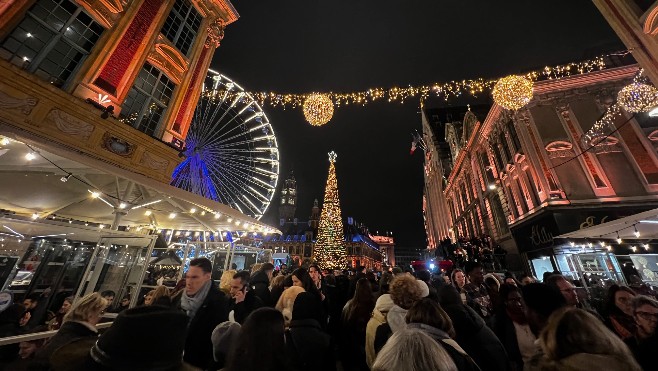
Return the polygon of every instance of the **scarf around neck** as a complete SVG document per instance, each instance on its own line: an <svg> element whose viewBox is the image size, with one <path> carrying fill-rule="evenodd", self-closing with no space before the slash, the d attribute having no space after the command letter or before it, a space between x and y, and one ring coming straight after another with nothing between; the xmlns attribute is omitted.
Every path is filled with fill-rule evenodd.
<svg viewBox="0 0 658 371"><path fill-rule="evenodd" d="M201 306L205 300L209 291L211 286L212 280L209 280L203 285L197 293L192 296L188 296L184 289L181 298L181 308L186 311L186 313L191 321L194 317L197 311Z"/></svg>

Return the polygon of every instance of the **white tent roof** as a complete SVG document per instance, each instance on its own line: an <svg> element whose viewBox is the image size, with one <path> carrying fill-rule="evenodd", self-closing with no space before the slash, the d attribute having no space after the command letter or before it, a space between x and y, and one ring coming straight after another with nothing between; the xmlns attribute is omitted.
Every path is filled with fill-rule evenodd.
<svg viewBox="0 0 658 371"><path fill-rule="evenodd" d="M581 239L588 238L593 239L597 238L606 239L617 239L617 231L623 240L634 239L639 239L643 240L650 239L658 239L658 208L647 211L590 227L558 236L557 238L574 239ZM639 238L635 236L635 227L640 234Z"/></svg>
<svg viewBox="0 0 658 371"><path fill-rule="evenodd" d="M118 225L124 226L181 230L281 232L226 205L108 164L77 153L44 143L35 144L23 139L37 152L36 158L30 161L25 156L32 151L24 142L12 141L0 148L0 209L9 210L20 215L32 215L36 213L40 218L53 214L60 218L92 223L101 223L108 229L115 220L116 214L120 214ZM67 172L74 174L65 183L61 179ZM101 197L93 198L92 192L99 192Z"/></svg>

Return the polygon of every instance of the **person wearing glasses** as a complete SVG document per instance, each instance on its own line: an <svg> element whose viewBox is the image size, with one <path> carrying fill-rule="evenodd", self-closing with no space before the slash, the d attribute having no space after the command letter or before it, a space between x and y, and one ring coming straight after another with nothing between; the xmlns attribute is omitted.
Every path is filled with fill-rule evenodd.
<svg viewBox="0 0 658 371"><path fill-rule="evenodd" d="M628 345L639 364L646 370L658 370L658 357L656 357L656 351L658 348L658 335L656 332L656 326L658 323L658 301L648 296L638 295L632 299L633 317L636 324L635 336L626 340L626 344Z"/></svg>

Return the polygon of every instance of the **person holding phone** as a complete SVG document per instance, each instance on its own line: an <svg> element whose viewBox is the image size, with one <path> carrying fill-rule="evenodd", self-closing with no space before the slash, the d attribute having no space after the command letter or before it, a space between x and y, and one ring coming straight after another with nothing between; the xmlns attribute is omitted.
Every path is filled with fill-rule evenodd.
<svg viewBox="0 0 658 371"><path fill-rule="evenodd" d="M251 291L249 286L250 282L250 273L247 271L240 271L235 274L230 284L230 291L231 299L229 303L229 321L236 322L242 324L249 314L255 310L263 306L262 301Z"/></svg>

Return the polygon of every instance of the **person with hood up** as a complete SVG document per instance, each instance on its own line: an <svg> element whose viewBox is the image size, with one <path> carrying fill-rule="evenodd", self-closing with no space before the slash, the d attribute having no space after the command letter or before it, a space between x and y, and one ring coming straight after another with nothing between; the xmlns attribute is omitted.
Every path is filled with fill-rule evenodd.
<svg viewBox="0 0 658 371"><path fill-rule="evenodd" d="M503 345L493 332L486 324L483 318L470 307L462 302L462 299L456 288L450 285L445 285L439 291L439 302L442 308L449 316L453 324L456 334L455 340L473 359L480 367L484 371L492 371L509 370L509 365L505 349Z"/></svg>
<svg viewBox="0 0 658 371"><path fill-rule="evenodd" d="M390 328L386 322L387 315L391 308L395 305L390 294L381 294L376 302L374 309L366 327L365 349L366 355L366 362L371 369L377 355L377 351L383 347L388 336L381 336L384 338L384 342L380 344L375 344L376 335L380 327L387 328L385 332L390 333Z"/></svg>
<svg viewBox="0 0 658 371"><path fill-rule="evenodd" d="M225 366L226 360L231 351L231 347L237 340L241 327L241 325L235 322L226 321L219 324L213 331L211 338L214 352L213 356L215 361L212 367L209 368L212 370L220 370Z"/></svg>
<svg viewBox="0 0 658 371"><path fill-rule="evenodd" d="M274 270L274 265L268 262L261 265L260 269L252 275L250 282L250 286L252 291L254 295L260 299L264 306L272 307L276 304L273 300L272 295L269 288L272 277Z"/></svg>
<svg viewBox="0 0 658 371"><path fill-rule="evenodd" d="M565 307L558 310L551 315L546 326L540 335L540 343L543 354L537 361L526 366L525 371L598 371L602 370L611 371L638 371L643 370L635 360L628 347L598 319L587 311L571 307Z"/></svg>
<svg viewBox="0 0 658 371"><path fill-rule="evenodd" d="M336 368L336 363L332 356L331 337L323 331L320 325L321 305L311 293L303 292L296 296L295 300L289 329L285 332L286 342L286 352L292 371L299 371L309 370L320 371L334 371Z"/></svg>

